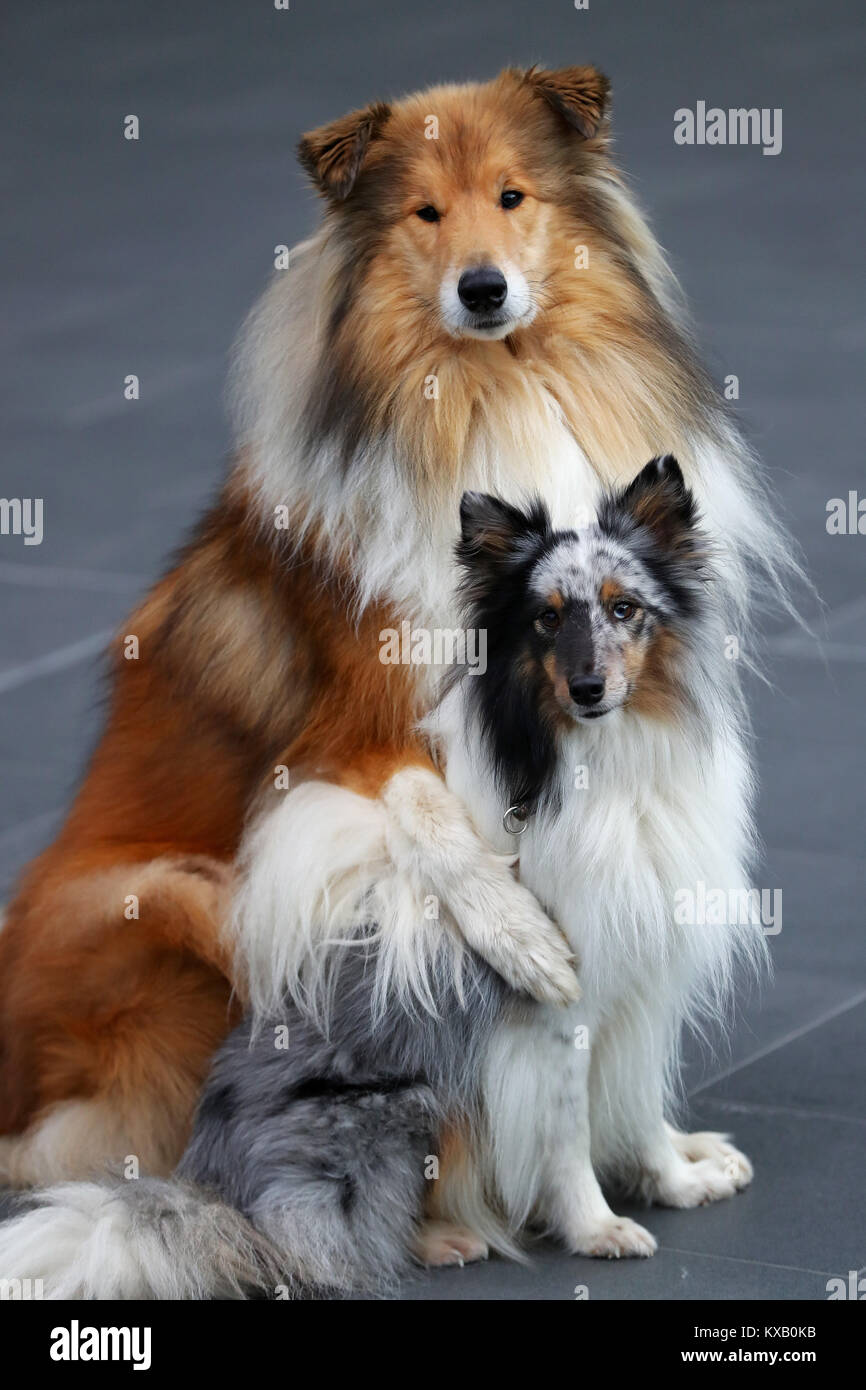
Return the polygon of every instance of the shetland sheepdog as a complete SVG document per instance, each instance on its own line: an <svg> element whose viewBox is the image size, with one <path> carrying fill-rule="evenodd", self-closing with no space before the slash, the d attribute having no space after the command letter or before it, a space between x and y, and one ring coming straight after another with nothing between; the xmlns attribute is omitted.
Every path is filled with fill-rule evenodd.
<svg viewBox="0 0 866 1390"><path fill-rule="evenodd" d="M611 1211L598 1179L659 1204L688 1207L730 1196L752 1178L749 1162L719 1134L682 1134L668 1123L680 1026L722 1005L738 958L757 965L765 952L760 920L724 925L681 924L673 911L676 891L702 880L739 888L751 846L747 779L727 692L717 689L713 655L720 636L712 553L675 459L654 459L625 490L602 497L597 522L581 531L555 531L542 501L523 510L484 493L465 494L459 550L467 622L488 633L488 669L476 678L453 672L444 699L426 722L456 792L473 782L483 826L494 845L515 836L521 877L563 927L580 963L584 1000L565 1007L534 1002L510 989L478 955L465 951L454 973L445 929L435 926L437 961L427 980L430 1008L407 1010L396 989L382 996L381 923L356 913L327 955L332 992L328 1032L290 1002L269 1020L241 1025L218 1053L176 1181L69 1184L36 1195L36 1208L0 1228L0 1271L18 1277L47 1276L52 1297L238 1297L253 1287L299 1292L386 1286L416 1259L435 1264L482 1258L491 1244L513 1254L526 1227L543 1228L576 1253L611 1257L652 1255L656 1241L644 1227ZM450 1145L441 1176L430 1165ZM331 787L331 804L356 794Z"/></svg>
<svg viewBox="0 0 866 1390"><path fill-rule="evenodd" d="M455 626L453 548L460 495L473 488L515 502L538 493L557 526L573 526L592 513L600 488L623 482L630 460L675 450L715 543L719 624L750 660L750 616L768 591L782 604L797 566L765 499L759 469L694 355L674 279L608 154L608 81L593 68L508 70L487 84L443 87L351 113L302 139L299 157L325 202L323 225L276 277L243 333L235 376L238 451L229 481L178 561L122 627L139 638L139 659L127 660L120 636L112 647L112 689L106 729L59 838L25 873L0 939L0 1180L24 1184L98 1172L104 1162L136 1154L144 1171L170 1173L184 1148L197 1097L214 1052L240 1015L239 999L266 1013L300 985L335 902L356 900L359 859L377 883L380 857L400 852L405 873L510 984L553 1002L575 998L568 948L528 890L482 844L425 750L416 722L432 705L440 671L380 661L380 634L406 621L429 630ZM398 883L383 906L385 979L423 1003L432 934L407 912ZM711 824L720 844L741 816L686 776L677 801L684 824ZM730 727L740 722L736 668L719 647L706 655ZM377 808L362 825L337 819L325 782ZM236 913L231 907L238 864L244 881ZM660 828L676 850L677 819Z"/></svg>

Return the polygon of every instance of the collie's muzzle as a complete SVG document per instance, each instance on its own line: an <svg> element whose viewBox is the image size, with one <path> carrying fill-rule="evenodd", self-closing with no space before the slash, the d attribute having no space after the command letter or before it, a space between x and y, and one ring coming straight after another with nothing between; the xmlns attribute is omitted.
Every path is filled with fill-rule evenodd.
<svg viewBox="0 0 866 1390"><path fill-rule="evenodd" d="M440 308L444 325L451 336L487 339L498 339L506 336L518 327L531 321L535 314L535 306L528 283L522 273L514 266L500 266L483 263L459 271L451 270L443 281L440 291Z"/></svg>

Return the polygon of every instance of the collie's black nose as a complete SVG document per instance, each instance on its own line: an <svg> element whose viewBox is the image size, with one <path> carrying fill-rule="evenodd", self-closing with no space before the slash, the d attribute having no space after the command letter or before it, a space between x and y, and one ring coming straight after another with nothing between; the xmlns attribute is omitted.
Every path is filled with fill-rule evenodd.
<svg viewBox="0 0 866 1390"><path fill-rule="evenodd" d="M603 698L605 683L603 678L593 673L589 675L574 678L569 685L569 690L572 700L579 705L595 705Z"/></svg>
<svg viewBox="0 0 866 1390"><path fill-rule="evenodd" d="M495 266L482 266L463 272L458 283L458 296L465 307L473 312L484 312L500 308L505 300L508 290L506 279Z"/></svg>

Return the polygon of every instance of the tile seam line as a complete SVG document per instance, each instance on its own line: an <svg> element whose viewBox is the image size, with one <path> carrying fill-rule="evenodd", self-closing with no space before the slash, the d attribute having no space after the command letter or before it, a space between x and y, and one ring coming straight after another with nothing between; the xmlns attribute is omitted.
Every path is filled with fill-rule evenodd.
<svg viewBox="0 0 866 1390"><path fill-rule="evenodd" d="M793 1042L856 1007L866 1001L866 988L845 1002L819 1016L811 1022L782 1036L774 1042L760 1049L739 1063L721 1072L702 1083L688 1093L690 1098L702 1093L711 1087L743 1070L747 1067Z"/></svg>
<svg viewBox="0 0 866 1390"><path fill-rule="evenodd" d="M758 1102L710 1097L711 1103L731 1112L768 1118L774 1116L813 1121L855 1125L861 1127L866 1126L866 1117L845 1115L837 1112L782 1105L763 1105Z"/></svg>
<svg viewBox="0 0 866 1390"><path fill-rule="evenodd" d="M102 573L69 567L52 566L41 569L24 565L18 571L7 567L16 562L1 561L0 566L0 586L11 589L74 592L84 594L116 594L120 591L133 595L154 582L151 576L106 571Z"/></svg>
<svg viewBox="0 0 866 1390"><path fill-rule="evenodd" d="M672 1247L660 1242L659 1249L671 1254L681 1255L718 1260L760 1268L765 1268L789 1272L804 1273L824 1277L837 1277L832 1271L820 1270L794 1265L790 1265L726 1255L720 1253L707 1251L683 1249L678 1247Z"/></svg>
<svg viewBox="0 0 866 1390"><path fill-rule="evenodd" d="M60 647L20 665L0 672L0 695L19 688L37 679L70 669L100 652L107 644L115 632L115 628L106 628L76 642Z"/></svg>

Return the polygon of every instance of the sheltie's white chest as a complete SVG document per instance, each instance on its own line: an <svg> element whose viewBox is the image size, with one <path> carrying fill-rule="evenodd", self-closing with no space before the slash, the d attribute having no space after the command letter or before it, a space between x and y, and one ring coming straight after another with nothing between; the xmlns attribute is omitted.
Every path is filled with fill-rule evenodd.
<svg viewBox="0 0 866 1390"><path fill-rule="evenodd" d="M663 981L666 990L688 992L696 976L713 973L734 947L733 934L723 925L678 922L677 904L700 883L738 889L745 886L743 865L749 849L747 771L740 743L722 732L699 747L674 729L618 711L605 719L605 728L577 726L561 743L555 800L531 813L523 834L509 835L501 822L506 809L473 734L465 741L460 728L472 723L454 704L446 714L449 784L466 803L481 833L499 850L519 855L519 876L562 928L576 954L585 997L601 1010Z"/></svg>

